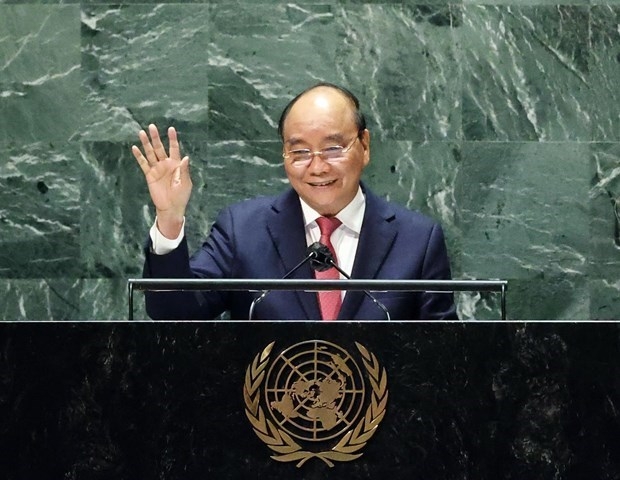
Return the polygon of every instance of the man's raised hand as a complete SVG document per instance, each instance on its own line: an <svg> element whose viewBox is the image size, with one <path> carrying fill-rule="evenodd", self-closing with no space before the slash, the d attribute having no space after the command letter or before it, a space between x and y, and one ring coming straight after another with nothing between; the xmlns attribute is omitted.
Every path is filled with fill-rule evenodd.
<svg viewBox="0 0 620 480"><path fill-rule="evenodd" d="M185 155L182 159L176 131L173 126L168 128L169 152L167 154L158 132L157 127L151 123L148 128L148 133L143 130L139 131L139 136L143 150L136 146L132 145L132 152L145 176L151 198L156 208L158 229L166 238L176 238L180 232L182 226L186 208L191 194L192 184L189 172L189 157Z"/></svg>

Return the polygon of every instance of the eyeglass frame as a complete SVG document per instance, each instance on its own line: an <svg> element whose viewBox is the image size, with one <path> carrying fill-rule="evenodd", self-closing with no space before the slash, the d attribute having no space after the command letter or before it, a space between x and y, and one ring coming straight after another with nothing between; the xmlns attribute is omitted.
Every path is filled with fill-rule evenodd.
<svg viewBox="0 0 620 480"><path fill-rule="evenodd" d="M345 156L337 159L327 159L324 157L326 150L337 148L342 148L341 152L343 155L348 153L353 147L355 143L360 137L362 132L360 130L347 146L334 145L320 150L314 151L307 149L302 149L292 150L288 152L283 152L282 157L287 161L294 153L300 154L302 153L311 155L309 159L297 162L291 162L290 165L300 167L310 165L316 156L320 156L321 160L327 163L337 163L345 159Z"/></svg>

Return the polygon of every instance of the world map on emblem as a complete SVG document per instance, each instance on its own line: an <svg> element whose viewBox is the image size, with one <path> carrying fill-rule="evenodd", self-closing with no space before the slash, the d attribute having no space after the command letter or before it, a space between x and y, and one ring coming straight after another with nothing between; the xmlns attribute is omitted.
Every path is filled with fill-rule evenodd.
<svg viewBox="0 0 620 480"><path fill-rule="evenodd" d="M314 340L295 345L286 350L275 360L268 373L265 383L265 396L268 409L277 425L296 438L309 441L320 441L336 437L351 426L359 416L364 403L364 380L358 365L348 352L342 348L329 342Z"/></svg>

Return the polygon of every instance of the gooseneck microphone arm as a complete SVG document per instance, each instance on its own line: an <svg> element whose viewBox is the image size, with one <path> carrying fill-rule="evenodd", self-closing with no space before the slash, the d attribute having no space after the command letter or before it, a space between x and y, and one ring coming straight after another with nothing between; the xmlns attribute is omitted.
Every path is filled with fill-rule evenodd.
<svg viewBox="0 0 620 480"><path fill-rule="evenodd" d="M334 268L347 279L351 279L351 277L337 265L330 250L326 245L316 242L308 248L311 249L316 253L315 257L310 260L312 268L318 271L324 271L330 268ZM391 320L389 312L385 306L380 302L368 291L364 290L364 294L383 311L386 316L387 321Z"/></svg>
<svg viewBox="0 0 620 480"><path fill-rule="evenodd" d="M317 258L320 254L319 255L320 246L326 247L318 242L315 242L307 248L306 253L306 257L298 264L292 269L283 276L282 279L287 279L292 275L300 268L309 261L312 261ZM253 300L251 304L249 309L248 320L252 320L255 308L270 292L272 290L265 290L260 296Z"/></svg>
<svg viewBox="0 0 620 480"><path fill-rule="evenodd" d="M307 248L305 258L285 275L282 279L287 279L292 275L300 268L309 261L313 269L319 271L324 271L330 268L334 268L347 279L352 278L338 266L335 261L331 252L327 246L319 242L315 242ZM252 320L255 308L272 290L265 290L260 296L253 300L249 309L248 320ZM389 312L385 306L380 302L368 291L364 290L364 294L380 309L384 312L387 320L390 321L391 319Z"/></svg>

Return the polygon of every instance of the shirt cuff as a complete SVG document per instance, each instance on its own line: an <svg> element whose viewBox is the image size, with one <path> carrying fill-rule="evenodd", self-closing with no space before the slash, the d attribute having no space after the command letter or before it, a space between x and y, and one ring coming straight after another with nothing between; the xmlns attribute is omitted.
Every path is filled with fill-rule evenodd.
<svg viewBox="0 0 620 480"><path fill-rule="evenodd" d="M157 255L164 255L176 249L180 244L184 237L184 232L185 218L183 218L183 223L178 237L172 240L165 237L157 228L157 217L154 223L150 230L151 246L151 252Z"/></svg>

